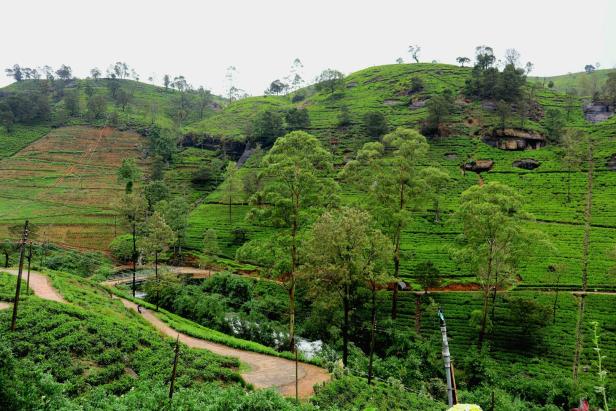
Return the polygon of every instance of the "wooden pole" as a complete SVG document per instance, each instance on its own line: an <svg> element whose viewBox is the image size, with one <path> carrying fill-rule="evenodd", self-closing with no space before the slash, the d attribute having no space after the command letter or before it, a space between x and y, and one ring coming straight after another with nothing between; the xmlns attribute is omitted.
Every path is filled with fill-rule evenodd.
<svg viewBox="0 0 616 411"><path fill-rule="evenodd" d="M28 260L27 277L27 291L26 289L27 295L29 295L29 290L30 290L29 286L30 274L31 270L32 250L32 241L30 241L29 246L29 250L27 260Z"/></svg>
<svg viewBox="0 0 616 411"><path fill-rule="evenodd" d="M295 398L297 403L299 404L299 400L298 379L298 355L297 342L295 338L294 339L295 362Z"/></svg>
<svg viewBox="0 0 616 411"><path fill-rule="evenodd" d="M453 397L454 405L457 404L458 404L457 387L455 378L455 374L454 365L453 361L451 361L451 374L453 389Z"/></svg>
<svg viewBox="0 0 616 411"><path fill-rule="evenodd" d="M171 379L170 384L169 399L171 400L173 396L174 390L174 386L176 377L177 369L177 363L179 355L180 346L179 345L179 333L176 340L175 350L175 354L173 364Z"/></svg>
<svg viewBox="0 0 616 411"><path fill-rule="evenodd" d="M13 331L15 330L17 316L18 306L20 294L20 290L23 267L24 254L25 250L25 246L28 236L28 220L26 220L22 237L20 245L20 253L18 273L17 280L15 298L13 306L13 311L10 330Z"/></svg>

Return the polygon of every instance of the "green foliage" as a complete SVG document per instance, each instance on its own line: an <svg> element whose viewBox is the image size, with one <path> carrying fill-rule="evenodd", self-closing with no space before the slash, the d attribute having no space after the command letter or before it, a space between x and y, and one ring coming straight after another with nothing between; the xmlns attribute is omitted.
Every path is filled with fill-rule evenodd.
<svg viewBox="0 0 616 411"><path fill-rule="evenodd" d="M316 80L315 87L318 90L328 90L331 95L338 89L343 86L344 82L344 75L340 72L336 70L330 69L326 69L318 76Z"/></svg>
<svg viewBox="0 0 616 411"><path fill-rule="evenodd" d="M365 379L350 376L346 376L335 380L321 388L318 388L312 402L316 406L323 408L331 407L335 409L350 409L373 410L383 409L392 410L445 410L446 406L441 402L435 401L428 395L405 390L402 386L395 387L385 383L377 383L373 385L368 385Z"/></svg>
<svg viewBox="0 0 616 411"><path fill-rule="evenodd" d="M252 132L251 137L253 141L260 143L265 146L271 146L276 140L276 139L284 134L284 130L282 116L277 112L270 110L266 110L259 113L252 124Z"/></svg>
<svg viewBox="0 0 616 411"><path fill-rule="evenodd" d="M553 108L549 108L546 112L544 121L546 133L549 140L553 142L559 142L561 139L563 129L566 123L564 116L561 110Z"/></svg>
<svg viewBox="0 0 616 411"><path fill-rule="evenodd" d="M125 263L130 262L132 257L133 249L132 239L132 235L128 234L124 234L119 236L118 236L110 243L109 248L112 255L118 262Z"/></svg>
<svg viewBox="0 0 616 411"><path fill-rule="evenodd" d="M388 132L389 128L385 116L380 112L375 111L364 114L363 121L366 132L372 139L377 139Z"/></svg>
<svg viewBox="0 0 616 411"><path fill-rule="evenodd" d="M295 107L285 112L285 118L288 131L301 130L307 130L310 126L310 119L309 114L307 109L303 108L295 108Z"/></svg>

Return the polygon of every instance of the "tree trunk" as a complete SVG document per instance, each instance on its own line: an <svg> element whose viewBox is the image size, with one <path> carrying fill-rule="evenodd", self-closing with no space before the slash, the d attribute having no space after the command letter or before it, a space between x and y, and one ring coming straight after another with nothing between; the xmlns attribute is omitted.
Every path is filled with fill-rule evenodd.
<svg viewBox="0 0 616 411"><path fill-rule="evenodd" d="M397 305L398 289L398 285L397 280L399 275L400 259L400 237L401 225L399 224L398 226L395 243L394 262L394 279L396 279L392 295L392 306L391 317L394 321L397 317Z"/></svg>
<svg viewBox="0 0 616 411"><path fill-rule="evenodd" d="M589 251L590 245L590 237L592 213L593 181L593 172L594 167L592 142L588 141L588 162L587 185L587 191L584 218L584 233L583 246L582 269L582 291L584 294L587 290L588 284ZM577 381L579 369L579 363L581 352L583 349L583 322L585 306L585 295L581 294L578 309L578 315L576 327L576 342L573 367L573 380Z"/></svg>
<svg viewBox="0 0 616 411"><path fill-rule="evenodd" d="M370 351L369 357L368 380L368 384L370 385L372 384L373 370L373 361L375 346L376 322L376 285L372 284L371 307L371 328Z"/></svg>
<svg viewBox="0 0 616 411"><path fill-rule="evenodd" d="M4 253L5 259L4 267L7 268L9 267L9 253L5 251Z"/></svg>
<svg viewBox="0 0 616 411"><path fill-rule="evenodd" d="M349 290L349 286L347 285L345 290L345 294L343 298L343 309L344 315L342 332L343 340L343 364L346 368L348 361L348 353L349 331L349 316L350 306L349 295L350 291Z"/></svg>
<svg viewBox="0 0 616 411"><path fill-rule="evenodd" d="M492 298L491 305L492 303L491 312L491 317L492 325L491 336L492 340L494 339L495 325L495 307L496 307L495 303L497 294L498 280L498 271L496 271L495 274L495 280L493 289Z"/></svg>
<svg viewBox="0 0 616 411"><path fill-rule="evenodd" d="M492 270L493 258L493 244L491 241L490 246L490 255L488 261L488 270L486 280L486 284L484 288L482 319L481 323L479 336L478 343L478 349L481 350L484 338L488 311L488 306L490 287L491 274Z"/></svg>
<svg viewBox="0 0 616 411"><path fill-rule="evenodd" d="M155 276L157 285L156 288L157 292L156 299L156 311L160 310L159 309L160 293L160 281L158 273L158 251L155 251Z"/></svg>
<svg viewBox="0 0 616 411"><path fill-rule="evenodd" d="M435 214L434 221L435 223L439 223L440 221L440 205L438 199L434 201Z"/></svg>
<svg viewBox="0 0 616 411"><path fill-rule="evenodd" d="M415 330L417 335L420 335L421 331L421 295L418 293L416 293L415 296L416 297L415 302Z"/></svg>
<svg viewBox="0 0 616 411"><path fill-rule="evenodd" d="M132 293L133 297L135 297L136 289L136 261L137 257L136 242L136 224L137 223L133 222L132 227L132 239L133 247L132 258L133 268L132 289Z"/></svg>

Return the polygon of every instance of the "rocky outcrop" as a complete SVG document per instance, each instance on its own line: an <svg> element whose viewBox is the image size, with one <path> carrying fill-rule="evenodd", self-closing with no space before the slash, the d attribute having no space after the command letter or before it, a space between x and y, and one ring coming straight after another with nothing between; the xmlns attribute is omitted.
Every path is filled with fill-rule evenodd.
<svg viewBox="0 0 616 411"><path fill-rule="evenodd" d="M469 171L477 173L485 172L490 171L493 167L495 161L487 159L483 159L481 160L472 160L467 162L462 165L462 169L465 171Z"/></svg>
<svg viewBox="0 0 616 411"><path fill-rule="evenodd" d="M396 99L387 99L383 101L383 104L386 106L394 106L402 104L404 104L405 103L401 101Z"/></svg>
<svg viewBox="0 0 616 411"><path fill-rule="evenodd" d="M444 154L444 157L448 160L456 160L458 156L456 153L452 152L448 152Z"/></svg>
<svg viewBox="0 0 616 411"><path fill-rule="evenodd" d="M542 135L538 133L530 131L518 129L496 129L489 135L484 136L482 139L488 145L504 150L516 150L537 149L545 146L547 142L546 138Z"/></svg>
<svg viewBox="0 0 616 411"><path fill-rule="evenodd" d="M523 159L516 160L511 164L515 167L516 167L524 169L531 170L535 169L539 167L541 163L538 160L530 158L527 158Z"/></svg>
<svg viewBox="0 0 616 411"><path fill-rule="evenodd" d="M412 101L409 106L410 109L416 109L424 107L426 103L426 100L422 100L418 99L413 101Z"/></svg>
<svg viewBox="0 0 616 411"><path fill-rule="evenodd" d="M614 108L604 103L600 102L593 102L588 104L583 107L584 115L587 121L592 123L596 123L604 121L608 119L614 115Z"/></svg>
<svg viewBox="0 0 616 411"><path fill-rule="evenodd" d="M181 147L195 147L213 150L221 150L228 156L235 160L239 159L245 149L246 144L239 141L223 140L207 135L200 135L188 134L184 135L180 143Z"/></svg>

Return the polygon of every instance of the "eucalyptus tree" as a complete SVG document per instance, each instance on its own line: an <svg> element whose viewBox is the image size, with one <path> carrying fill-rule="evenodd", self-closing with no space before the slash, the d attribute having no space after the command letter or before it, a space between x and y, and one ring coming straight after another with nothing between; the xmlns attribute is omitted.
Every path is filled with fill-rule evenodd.
<svg viewBox="0 0 616 411"><path fill-rule="evenodd" d="M462 225L461 246L452 252L457 260L465 265L477 277L482 289L483 302L480 317L478 345L480 350L483 343L488 322L488 314L490 306L490 295L492 307L494 307L497 289L509 285L514 281L520 263L532 253L532 249L542 245L546 248L551 246L539 231L528 229L528 221L533 217L524 211L522 196L506 185L496 182L491 182L482 186L473 186L462 193L457 217ZM494 320L494 311L492 311L492 324Z"/></svg>
<svg viewBox="0 0 616 411"><path fill-rule="evenodd" d="M347 164L341 174L342 178L357 184L358 188L366 190L369 195L368 205L374 216L376 216L382 227L393 243L393 251L392 255L394 266L393 277L398 278L400 269L402 232L412 219L412 210L417 210L425 200L427 191L426 183L422 170L422 164L425 160L429 147L426 138L415 130L400 128L384 136L382 142L368 142L359 151L356 158ZM396 318L397 314L397 285L392 292L392 318Z"/></svg>
<svg viewBox="0 0 616 411"><path fill-rule="evenodd" d="M253 195L250 203L254 205L247 218L254 223L277 227L277 232L266 240L261 239L250 241L242 246L237 253L239 259L256 261L267 268L269 275L277 279L284 285L289 297L289 336L291 348L295 349L295 295L297 275L300 264L300 238L305 230L321 213L326 208L335 201L337 187L332 177L333 166L331 154L321 145L317 138L303 131L294 131L277 139L273 147L261 160L264 176L264 183L262 191ZM264 205L259 205L256 199L264 199Z"/></svg>
<svg viewBox="0 0 616 411"><path fill-rule="evenodd" d="M376 228L371 216L365 211L352 208L344 208L325 212L313 226L305 246L306 262L303 268L316 288L334 291L340 296L343 308L342 336L343 340L343 363L345 367L348 362L348 351L350 322L356 293L359 288L369 287L371 295L371 330L369 376L369 383L372 378L372 369L376 324L376 293L380 287L392 281L391 276L388 272L391 264L392 243L381 231Z"/></svg>
<svg viewBox="0 0 616 411"><path fill-rule="evenodd" d="M149 218L145 227L145 235L140 244L140 248L143 254L147 256L154 256L156 287L157 292L156 303L156 308L158 311L159 301L160 281L158 273L158 265L160 253L164 252L175 240L175 234L172 229L168 226L160 212L154 212Z"/></svg>

